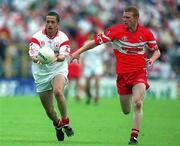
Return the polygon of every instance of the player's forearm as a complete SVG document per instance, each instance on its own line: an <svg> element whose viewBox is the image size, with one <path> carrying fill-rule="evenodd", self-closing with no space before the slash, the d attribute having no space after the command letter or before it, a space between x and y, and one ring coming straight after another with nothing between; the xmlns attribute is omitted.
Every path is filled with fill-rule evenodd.
<svg viewBox="0 0 180 146"><path fill-rule="evenodd" d="M93 48L97 45L96 44L94 40L90 40L88 41L83 45L85 46L82 46L79 50L78 48L77 52L79 55L84 52Z"/></svg>
<svg viewBox="0 0 180 146"><path fill-rule="evenodd" d="M150 59L154 62L155 61L160 57L160 51L158 50L156 50L153 54Z"/></svg>
<svg viewBox="0 0 180 146"><path fill-rule="evenodd" d="M59 62L64 61L66 57L65 55L60 54L56 57L56 61Z"/></svg>

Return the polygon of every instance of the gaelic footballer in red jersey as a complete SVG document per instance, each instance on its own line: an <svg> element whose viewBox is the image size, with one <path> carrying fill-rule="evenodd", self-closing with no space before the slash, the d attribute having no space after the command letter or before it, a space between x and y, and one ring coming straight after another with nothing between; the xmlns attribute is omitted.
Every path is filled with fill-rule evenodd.
<svg viewBox="0 0 180 146"><path fill-rule="evenodd" d="M94 36L94 39L97 45L104 43L111 42L113 43L115 50L114 48L114 53L117 60L116 65L116 70L117 74L120 73L127 73L137 71L140 69L145 68L146 64L146 49L150 49L149 50L154 52L154 51L158 50L158 47L155 39L152 33L147 29L145 27L138 24L136 32L132 34L128 30L124 24L118 24L107 29L103 32Z"/></svg>
<svg viewBox="0 0 180 146"><path fill-rule="evenodd" d="M146 65L152 65L154 61L156 61L160 55L160 52L157 45L155 38L150 30L139 24L139 10L134 6L130 6L124 9L123 16L123 24L117 24L108 28L101 33L94 35L94 39L89 41L83 46L78 50L71 55L71 60L79 58L80 54L100 44L111 42L114 46L114 53L116 58L116 62L117 86L121 107L124 114L130 113L131 109L131 104L134 108L134 111L132 128L130 136L129 144L136 144L138 143L137 139L140 128L141 121L143 114L142 108L143 106L143 100L145 93L146 89L148 89L149 85L147 82L147 78ZM149 58L147 58L146 53L146 49L148 49L152 52L152 56Z"/></svg>

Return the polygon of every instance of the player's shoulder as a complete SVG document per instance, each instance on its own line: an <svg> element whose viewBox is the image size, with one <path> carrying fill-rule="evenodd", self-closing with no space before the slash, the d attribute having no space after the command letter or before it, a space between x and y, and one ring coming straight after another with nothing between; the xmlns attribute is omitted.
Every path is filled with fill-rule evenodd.
<svg viewBox="0 0 180 146"><path fill-rule="evenodd" d="M35 32L32 37L35 38L37 38L43 35L43 30L38 30L40 31Z"/></svg>
<svg viewBox="0 0 180 146"><path fill-rule="evenodd" d="M59 33L58 37L59 35L59 38L64 39L69 39L66 33L62 31L59 30L58 34Z"/></svg>
<svg viewBox="0 0 180 146"><path fill-rule="evenodd" d="M141 24L140 23L138 27L140 28L138 28L139 30L147 33L151 32L150 29Z"/></svg>
<svg viewBox="0 0 180 146"><path fill-rule="evenodd" d="M125 27L125 25L121 23L117 23L119 24L115 24L108 28L115 29L124 29Z"/></svg>
<svg viewBox="0 0 180 146"><path fill-rule="evenodd" d="M109 35L107 34L112 34L116 35L117 34L125 31L125 26L124 25L120 23L121 24L116 24L112 25L105 30L104 32L105 36L106 34Z"/></svg>

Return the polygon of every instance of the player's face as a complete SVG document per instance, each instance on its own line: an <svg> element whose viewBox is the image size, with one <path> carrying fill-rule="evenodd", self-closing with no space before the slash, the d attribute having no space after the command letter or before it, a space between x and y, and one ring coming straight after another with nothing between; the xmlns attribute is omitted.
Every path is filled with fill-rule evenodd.
<svg viewBox="0 0 180 146"><path fill-rule="evenodd" d="M55 16L46 16L46 30L48 35L53 35L57 32L58 28L58 23Z"/></svg>
<svg viewBox="0 0 180 146"><path fill-rule="evenodd" d="M137 17L134 17L132 12L124 12L123 15L123 21L126 27L130 30L134 30L135 26L136 28L137 22Z"/></svg>

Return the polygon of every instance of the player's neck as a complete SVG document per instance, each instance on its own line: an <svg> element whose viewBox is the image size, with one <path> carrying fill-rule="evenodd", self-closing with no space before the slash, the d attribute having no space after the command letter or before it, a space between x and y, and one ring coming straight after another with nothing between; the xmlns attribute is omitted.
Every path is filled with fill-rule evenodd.
<svg viewBox="0 0 180 146"><path fill-rule="evenodd" d="M46 32L46 36L47 34L48 38L53 38L57 35L58 31L59 30L54 31L50 31L52 32L45 30Z"/></svg>
<svg viewBox="0 0 180 146"><path fill-rule="evenodd" d="M53 37L56 33L55 31L51 32L47 32L47 34L49 37Z"/></svg>
<svg viewBox="0 0 180 146"><path fill-rule="evenodd" d="M128 30L132 33L136 32L138 25L138 23L134 24L133 26L129 27L129 29Z"/></svg>

